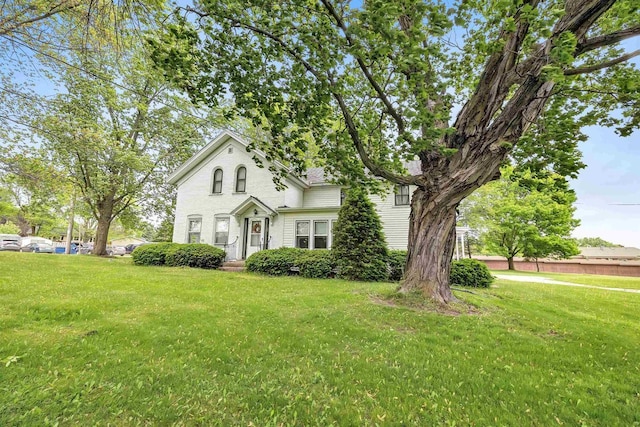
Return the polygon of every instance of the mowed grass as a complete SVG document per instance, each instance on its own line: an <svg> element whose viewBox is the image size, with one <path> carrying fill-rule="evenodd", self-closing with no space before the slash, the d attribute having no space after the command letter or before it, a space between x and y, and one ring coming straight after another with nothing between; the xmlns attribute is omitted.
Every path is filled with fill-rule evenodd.
<svg viewBox="0 0 640 427"><path fill-rule="evenodd" d="M135 267L126 259L0 253L0 425L252 425L256 426L475 425L575 425L628 426L640 424L640 295L599 290L501 281L490 290L456 294L475 308L469 312L442 314L379 303L380 296L391 295L395 285L295 278L270 278L249 274L170 268Z"/></svg>
<svg viewBox="0 0 640 427"><path fill-rule="evenodd" d="M545 277L550 279L572 283L609 288L635 289L640 291L640 277L608 276L604 275L584 274L550 273L523 271L495 270L492 274L500 274L509 275Z"/></svg>

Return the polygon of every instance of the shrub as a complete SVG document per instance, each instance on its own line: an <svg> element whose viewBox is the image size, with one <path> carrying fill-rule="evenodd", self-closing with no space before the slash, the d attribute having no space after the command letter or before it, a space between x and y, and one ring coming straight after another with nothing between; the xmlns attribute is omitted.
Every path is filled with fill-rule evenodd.
<svg viewBox="0 0 640 427"><path fill-rule="evenodd" d="M404 274L404 270L406 265L407 251L397 250L389 250L388 265L388 277L390 281L396 282L402 280Z"/></svg>
<svg viewBox="0 0 640 427"><path fill-rule="evenodd" d="M336 263L333 254L328 250L311 250L313 251L308 251L298 256L296 263L300 270L300 274L304 277L309 278L327 278L332 276L333 272L336 268Z"/></svg>
<svg viewBox="0 0 640 427"><path fill-rule="evenodd" d="M352 188L348 193L343 205L339 212L334 235L333 251L337 264L339 277L350 280L378 281L387 279L387 249L382 230L381 223L372 203L368 198L364 190L359 188Z"/></svg>
<svg viewBox="0 0 640 427"><path fill-rule="evenodd" d="M173 266L182 266L209 269L215 269L221 266L226 256L225 251L219 248L206 244L194 243L192 244L182 244L166 254L166 265Z"/></svg>
<svg viewBox="0 0 640 427"><path fill-rule="evenodd" d="M302 249L292 248L281 248L277 249L263 250L251 255L246 261L245 265L248 271L277 276L282 275L287 275L291 274L291 268L297 265L298 258L308 251Z"/></svg>
<svg viewBox="0 0 640 427"><path fill-rule="evenodd" d="M162 243L146 244L136 247L132 253L133 262L137 265L165 265L167 253L169 253L179 246L179 244L166 242L167 243Z"/></svg>
<svg viewBox="0 0 640 427"><path fill-rule="evenodd" d="M452 262L450 276L450 284L468 287L475 287L488 288L494 279L486 265L480 261L472 259L463 259L461 260Z"/></svg>

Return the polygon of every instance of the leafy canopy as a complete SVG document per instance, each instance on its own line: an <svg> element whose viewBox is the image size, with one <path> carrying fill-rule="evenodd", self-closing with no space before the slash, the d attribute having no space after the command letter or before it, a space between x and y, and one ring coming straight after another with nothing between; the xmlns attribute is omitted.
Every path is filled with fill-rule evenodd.
<svg viewBox="0 0 640 427"><path fill-rule="evenodd" d="M480 231L482 240L490 252L509 258L520 255L535 259L550 256L565 258L578 253L575 241L569 237L571 232L580 223L573 218L575 195L567 186L565 181L558 176L538 177L530 173L515 175L512 168L503 168L503 178L478 190L463 202L460 209L467 224Z"/></svg>
<svg viewBox="0 0 640 427"><path fill-rule="evenodd" d="M235 102L229 113L244 116L270 137L253 143L269 155L301 172L304 168L305 150L312 146L322 163L339 182L375 184L363 169L396 183L426 185L433 182L406 176L402 163L419 157L427 173L464 165L467 154L461 147L479 151L490 149L498 160L517 146L512 156L532 170L546 168L565 176L575 176L583 166L577 144L586 138L580 129L593 124L614 126L625 136L639 126L640 72L629 59L640 52L625 53L621 42L639 33L640 12L634 0L604 2L499 0L450 2L414 0L330 1L289 0L275 3L270 1L202 0L193 7L184 8L162 36L150 40L156 62L168 77L189 91L194 101L215 106L231 98ZM497 170L499 162L485 165L485 169ZM621 113L613 118L608 113L616 108ZM455 121L452 115L464 105ZM485 145L472 139L489 139Z"/></svg>

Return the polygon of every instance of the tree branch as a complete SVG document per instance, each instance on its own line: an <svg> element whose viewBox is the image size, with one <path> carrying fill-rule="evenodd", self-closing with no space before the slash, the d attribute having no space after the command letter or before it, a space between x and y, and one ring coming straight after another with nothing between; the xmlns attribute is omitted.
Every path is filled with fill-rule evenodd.
<svg viewBox="0 0 640 427"><path fill-rule="evenodd" d="M333 94L339 106L346 123L349 134L364 165L369 171L375 175L398 184L411 185L419 185L420 183L418 177L412 176L405 176L394 174L379 166L370 158L359 135L355 124L342 95L334 92Z"/></svg>
<svg viewBox="0 0 640 427"><path fill-rule="evenodd" d="M405 137L406 131L406 126L403 119L391 102L383 89L375 79L367 66L361 58L354 55L357 63L369 83L377 93L378 97L383 103L388 113L394 120L398 128L398 132ZM333 6L326 0L321 0L326 9L335 21L338 27L342 31L347 42L351 47L355 47L355 43L349 32L347 27L342 19ZM413 143L412 138L408 142Z"/></svg>
<svg viewBox="0 0 640 427"><path fill-rule="evenodd" d="M621 56L617 58L597 64L565 70L563 74L569 76L574 75L584 74L593 72L613 66L626 61L630 59L640 55L640 49Z"/></svg>
<svg viewBox="0 0 640 427"><path fill-rule="evenodd" d="M614 44L624 40L630 38L640 35L640 25L625 29L608 34L587 39L577 45L574 56L577 56L596 49Z"/></svg>
<svg viewBox="0 0 640 427"><path fill-rule="evenodd" d="M23 21L15 22L11 23L12 20L16 20L28 10L33 10L36 6L29 6L10 17L5 18L1 24L2 26L9 23L8 27L0 28L0 35L6 35L19 28L45 19L57 14L77 7L81 4L79 1L73 2L68 2L63 0L58 3L51 6L48 11Z"/></svg>

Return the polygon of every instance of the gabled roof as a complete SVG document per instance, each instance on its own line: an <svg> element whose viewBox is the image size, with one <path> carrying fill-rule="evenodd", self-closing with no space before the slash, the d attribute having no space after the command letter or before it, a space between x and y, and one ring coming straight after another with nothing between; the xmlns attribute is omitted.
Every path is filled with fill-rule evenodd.
<svg viewBox="0 0 640 427"><path fill-rule="evenodd" d="M254 205L260 208L266 212L270 216L274 216L278 213L257 198L253 196L249 196L249 197L230 212L230 214L235 216L243 212L252 205Z"/></svg>
<svg viewBox="0 0 640 427"><path fill-rule="evenodd" d="M175 184L206 160L219 148L231 139L235 141L246 148L249 146L240 135L228 130L224 130L209 143L200 150L171 174L168 179L168 183ZM311 185L329 184L330 175L329 177L323 168L309 168L305 173L306 180L297 176L286 167L278 162L273 162L276 166L289 172L288 178L294 183L303 188L307 188ZM407 171L412 175L419 175L421 172L421 163L418 159L405 164ZM257 149L252 151L265 162L266 160L266 155Z"/></svg>
<svg viewBox="0 0 640 427"><path fill-rule="evenodd" d="M188 175L191 171L208 159L213 153L230 140L233 140L245 147L249 146L242 137L235 133L228 130L224 130L210 142L179 167L169 176L168 181L171 184L176 184L184 177ZM288 177L292 182L304 188L308 187L307 183L292 173L290 173ZM253 150L254 153L264 161L267 162L265 154L258 150ZM288 171L290 170L279 162L272 162L278 167Z"/></svg>

